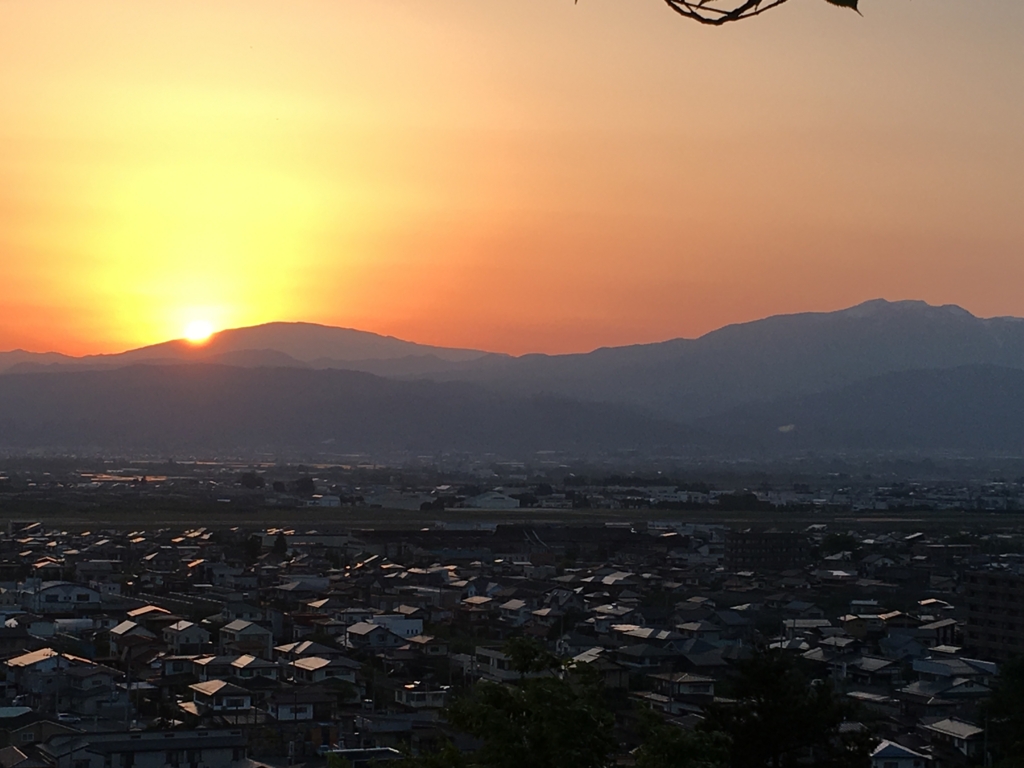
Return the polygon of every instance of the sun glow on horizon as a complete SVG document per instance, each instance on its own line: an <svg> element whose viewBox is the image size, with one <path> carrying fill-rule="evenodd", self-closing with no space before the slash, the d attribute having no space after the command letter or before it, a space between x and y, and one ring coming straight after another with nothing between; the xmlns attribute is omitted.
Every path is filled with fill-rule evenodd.
<svg viewBox="0 0 1024 768"><path fill-rule="evenodd" d="M184 330L184 338L189 342L196 345L202 344L208 341L214 333L214 327L209 321L201 320L196 320L189 323Z"/></svg>

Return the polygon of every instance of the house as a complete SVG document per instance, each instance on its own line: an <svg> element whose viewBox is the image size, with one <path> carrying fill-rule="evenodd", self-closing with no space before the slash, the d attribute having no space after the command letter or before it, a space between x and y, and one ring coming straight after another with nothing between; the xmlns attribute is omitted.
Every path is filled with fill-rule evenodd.
<svg viewBox="0 0 1024 768"><path fill-rule="evenodd" d="M521 677L520 673L511 668L511 660L500 650L483 646L477 646L475 655L472 659L470 671L480 678L493 682L506 682L517 680Z"/></svg>
<svg viewBox="0 0 1024 768"><path fill-rule="evenodd" d="M918 728L932 745L954 750L969 759L976 757L981 753L984 737L984 730L971 723L959 719L955 717L948 717L929 723L922 723Z"/></svg>
<svg viewBox="0 0 1024 768"><path fill-rule="evenodd" d="M0 707L0 746L13 746L23 749L30 745L43 743L55 736L78 732L77 729L50 719L26 706Z"/></svg>
<svg viewBox="0 0 1024 768"><path fill-rule="evenodd" d="M183 620L163 628L163 641L175 655L199 654L210 639L210 633L203 628L189 621Z"/></svg>
<svg viewBox="0 0 1024 768"><path fill-rule="evenodd" d="M241 620L253 622L258 622L264 620L264 613L262 609L244 602L230 602L225 604L221 611L220 616L222 620L229 623L237 620Z"/></svg>
<svg viewBox="0 0 1024 768"><path fill-rule="evenodd" d="M337 649L312 641L299 641L277 646L273 649L280 659L281 658L291 661L306 656L318 656L329 658L343 654Z"/></svg>
<svg viewBox="0 0 1024 768"><path fill-rule="evenodd" d="M97 664L77 664L64 671L63 675L67 683L66 688L58 692L63 700L66 696L66 710L81 715L98 715L103 705L108 703L116 692L115 681L121 677L121 673L108 667Z"/></svg>
<svg viewBox="0 0 1024 768"><path fill-rule="evenodd" d="M721 628L718 626L708 621L694 621L677 625L676 629L683 638L692 639L698 639L713 644L717 644L721 638Z"/></svg>
<svg viewBox="0 0 1024 768"><path fill-rule="evenodd" d="M219 730L187 731L140 731L105 733L82 733L55 737L38 747L40 754L52 768L164 768L168 766L184 768L197 768L202 765L211 768L243 768L249 764L246 753L247 739L241 730Z"/></svg>
<svg viewBox="0 0 1024 768"><path fill-rule="evenodd" d="M193 694L193 702L195 706L186 710L193 714L215 713L222 714L240 714L248 711L252 705L252 694L244 688L224 680L210 680L188 686Z"/></svg>
<svg viewBox="0 0 1024 768"><path fill-rule="evenodd" d="M47 768L47 764L37 758L31 757L17 747L13 746L7 746L0 749L0 768Z"/></svg>
<svg viewBox="0 0 1024 768"><path fill-rule="evenodd" d="M253 622L240 619L236 619L220 629L219 636L219 653L234 652L241 654L249 653L270 660L273 656L273 633L268 629Z"/></svg>
<svg viewBox="0 0 1024 768"><path fill-rule="evenodd" d="M231 675L242 679L261 678L272 680L279 680L279 666L271 661L251 655L241 655L230 662Z"/></svg>
<svg viewBox="0 0 1024 768"><path fill-rule="evenodd" d="M520 599L511 599L498 606L501 620L513 626L522 626L530 617L530 610L528 604L524 601Z"/></svg>
<svg viewBox="0 0 1024 768"><path fill-rule="evenodd" d="M422 618L411 618L401 614L378 614L371 618L369 622L383 626L393 633L403 638L408 638L421 634L423 630L423 622Z"/></svg>
<svg viewBox="0 0 1024 768"><path fill-rule="evenodd" d="M404 685L395 691L395 702L411 710L433 709L440 710L446 706L449 686L443 686L432 687L425 683L417 681Z"/></svg>
<svg viewBox="0 0 1024 768"><path fill-rule="evenodd" d="M234 675L235 669L231 664L240 657L236 655L209 655L192 659L192 673L202 681L225 678Z"/></svg>
<svg viewBox="0 0 1024 768"><path fill-rule="evenodd" d="M60 581L43 581L24 588L22 594L22 606L29 612L46 615L57 614L79 613L100 610L101 600L99 592L83 585Z"/></svg>
<svg viewBox="0 0 1024 768"><path fill-rule="evenodd" d="M150 604L136 609L131 610L127 612L128 619L133 621L142 622L146 616L163 614L168 616L171 612L159 606Z"/></svg>
<svg viewBox="0 0 1024 768"><path fill-rule="evenodd" d="M402 644L403 639L393 633L385 627L376 623L361 622L350 626L346 629L345 640L346 646L353 649L380 649L397 647Z"/></svg>
<svg viewBox="0 0 1024 768"><path fill-rule="evenodd" d="M279 722L314 721L328 721L333 719L338 697L336 693L316 687L304 686L277 691L271 694L266 703L267 712L270 717Z"/></svg>
<svg viewBox="0 0 1024 768"><path fill-rule="evenodd" d="M433 636L420 634L407 639L408 647L420 655L427 657L443 657L448 655L448 643L445 641Z"/></svg>
<svg viewBox="0 0 1024 768"><path fill-rule="evenodd" d="M874 749L870 754L871 768L927 768L929 761L928 757L891 741L883 740Z"/></svg>
<svg viewBox="0 0 1024 768"><path fill-rule="evenodd" d="M699 704L709 704L714 698L714 678L687 673L657 673L648 675L656 692L666 696L674 702L683 702Z"/></svg>
<svg viewBox="0 0 1024 768"><path fill-rule="evenodd" d="M53 698L58 694L58 682L61 678L61 673L78 664L91 664L88 660L66 654L61 654L49 647L17 656L7 661L8 675L8 685L12 685L19 693L33 696L37 702L41 703L42 697Z"/></svg>
<svg viewBox="0 0 1024 768"><path fill-rule="evenodd" d="M354 684L356 680L356 674L360 668L360 663L341 657L330 659L318 657L303 657L289 663L289 670L293 679L296 683L311 684L324 682L328 680L340 680Z"/></svg>
<svg viewBox="0 0 1024 768"><path fill-rule="evenodd" d="M610 690L617 689L626 690L629 686L629 670L622 665L612 660L609 655L605 653L606 649L599 647L593 647L573 657L572 665L586 664L587 668L595 672L600 677L605 688Z"/></svg>

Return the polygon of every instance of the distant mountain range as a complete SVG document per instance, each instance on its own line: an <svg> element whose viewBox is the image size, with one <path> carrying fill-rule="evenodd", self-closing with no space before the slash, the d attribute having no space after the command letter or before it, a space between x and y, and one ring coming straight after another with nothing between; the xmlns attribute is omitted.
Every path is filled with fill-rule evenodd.
<svg viewBox="0 0 1024 768"><path fill-rule="evenodd" d="M0 448L162 452L311 450L330 445L330 452L459 450L524 455L536 450L683 452L726 454L867 451L1024 453L1024 319L979 319L959 307L876 300L837 312L788 315L722 328L699 338L604 349L585 354L509 356L478 351L427 346L361 331L301 323L276 323L221 332L201 347L177 340L120 354L74 358L53 354L0 352Z"/></svg>
<svg viewBox="0 0 1024 768"><path fill-rule="evenodd" d="M428 346L364 331L305 323L280 322L218 332L205 344L197 345L184 340L174 340L116 354L75 357L53 353L36 354L19 350L0 354L0 373L64 369L89 370L123 367L139 363L168 364L201 362L246 367L304 367L320 369L359 370L387 375L411 375L458 367L462 364L507 356L473 350Z"/></svg>

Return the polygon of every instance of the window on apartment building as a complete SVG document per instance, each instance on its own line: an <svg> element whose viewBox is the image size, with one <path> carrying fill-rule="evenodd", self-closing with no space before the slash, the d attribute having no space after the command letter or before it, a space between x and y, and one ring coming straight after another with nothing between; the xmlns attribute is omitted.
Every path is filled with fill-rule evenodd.
<svg viewBox="0 0 1024 768"><path fill-rule="evenodd" d="M34 732L25 732L21 734L20 739L22 743L30 743L35 741L35 736Z"/></svg>
<svg viewBox="0 0 1024 768"><path fill-rule="evenodd" d="M181 750L173 750L166 753L166 763L172 766L179 766L181 761Z"/></svg>
<svg viewBox="0 0 1024 768"><path fill-rule="evenodd" d="M90 599L90 595L87 593L78 593L75 597L76 601L81 602L88 602Z"/></svg>

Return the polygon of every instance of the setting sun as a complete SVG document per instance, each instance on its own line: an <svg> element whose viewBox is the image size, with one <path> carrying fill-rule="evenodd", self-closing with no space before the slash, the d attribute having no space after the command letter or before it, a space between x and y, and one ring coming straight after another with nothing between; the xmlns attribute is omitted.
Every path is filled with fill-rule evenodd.
<svg viewBox="0 0 1024 768"><path fill-rule="evenodd" d="M184 333L184 338L194 344L199 344L207 341L214 334L214 328L210 322L201 320L197 320L189 323L186 327Z"/></svg>

